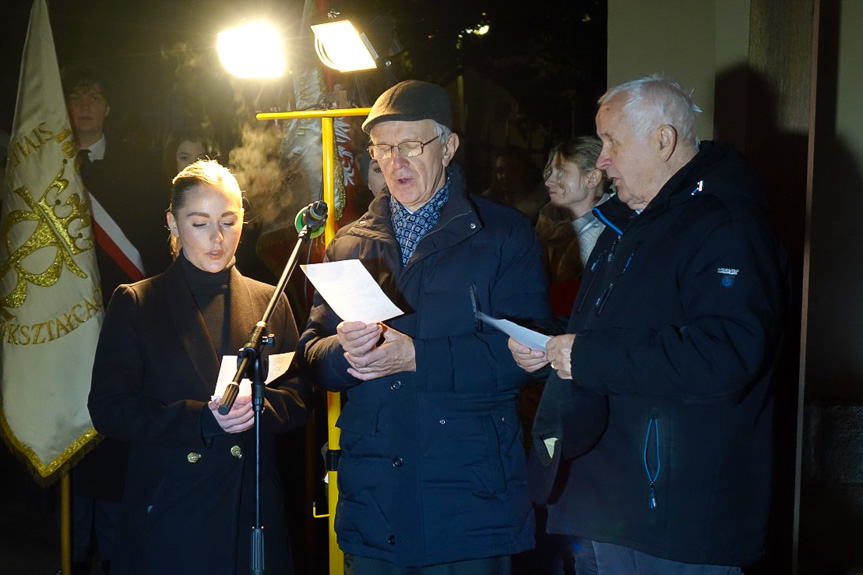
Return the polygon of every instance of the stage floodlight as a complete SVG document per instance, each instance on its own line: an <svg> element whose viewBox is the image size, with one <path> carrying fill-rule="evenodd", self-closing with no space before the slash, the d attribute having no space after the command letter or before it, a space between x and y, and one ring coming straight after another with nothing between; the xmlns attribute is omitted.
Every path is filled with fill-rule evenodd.
<svg viewBox="0 0 863 575"><path fill-rule="evenodd" d="M254 22L218 33L217 49L222 64L230 74L241 78L278 78L285 74L287 67L284 44L280 34L276 28L264 22Z"/></svg>
<svg viewBox="0 0 863 575"><path fill-rule="evenodd" d="M378 56L365 34L359 34L348 19L311 26L315 36L315 50L321 61L327 66L342 72L349 72L376 68L376 62Z"/></svg>

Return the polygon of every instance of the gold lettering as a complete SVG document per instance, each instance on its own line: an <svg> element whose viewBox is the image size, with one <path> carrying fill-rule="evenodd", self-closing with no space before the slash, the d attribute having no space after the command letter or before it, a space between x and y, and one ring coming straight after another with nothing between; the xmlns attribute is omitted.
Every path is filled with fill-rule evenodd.
<svg viewBox="0 0 863 575"><path fill-rule="evenodd" d="M30 154L28 150L23 147L20 141L17 141L14 146L16 154L17 156L20 152L21 157L23 155L23 159L27 159Z"/></svg>
<svg viewBox="0 0 863 575"><path fill-rule="evenodd" d="M39 339L39 335L41 331L41 329L43 325L42 323L38 324L35 324L36 332L33 337L33 343L36 344L40 344L45 343L45 338Z"/></svg>
<svg viewBox="0 0 863 575"><path fill-rule="evenodd" d="M98 313L102 308L91 302L85 298L84 300L84 304L88 314L88 317L92 317Z"/></svg>
<svg viewBox="0 0 863 575"><path fill-rule="evenodd" d="M15 345L38 345L53 341L69 334L93 317L101 313L102 309L85 297L78 303L73 304L68 312L47 321L26 325L15 324L6 319L0 318L0 340ZM93 292L94 299L99 299L101 291L97 288Z"/></svg>
<svg viewBox="0 0 863 575"><path fill-rule="evenodd" d="M63 337L61 336L66 335L71 331L62 321L59 317L58 319L54 320L56 329L57 338Z"/></svg>
<svg viewBox="0 0 863 575"><path fill-rule="evenodd" d="M9 170L13 170L18 167L21 163L21 159L18 151L14 146L11 150L11 163L8 168Z"/></svg>
<svg viewBox="0 0 863 575"><path fill-rule="evenodd" d="M46 122L41 122L34 131L39 137L40 141L44 143L51 139L55 138L55 134L50 130L46 128Z"/></svg>
<svg viewBox="0 0 863 575"><path fill-rule="evenodd" d="M14 324L7 324L8 329L7 330L7 343L18 345L17 335L18 325Z"/></svg>
<svg viewBox="0 0 863 575"><path fill-rule="evenodd" d="M25 325L20 325L19 328L19 332L21 336L19 343L21 345L30 345L30 330L31 326Z"/></svg>
<svg viewBox="0 0 863 575"><path fill-rule="evenodd" d="M41 141L39 144L35 144L28 136L24 136L23 139L26 143L28 148L31 148L32 153L33 152L37 152L41 147ZM28 158L30 154L28 151L27 156Z"/></svg>
<svg viewBox="0 0 863 575"><path fill-rule="evenodd" d="M81 303L72 305L71 314L75 319L79 325L87 321L91 316L86 316L82 319L78 314L75 308L82 308L84 307Z"/></svg>
<svg viewBox="0 0 863 575"><path fill-rule="evenodd" d="M69 327L70 332L77 328L81 323L73 321L74 313L71 314L67 313L63 314L63 318L66 323Z"/></svg>

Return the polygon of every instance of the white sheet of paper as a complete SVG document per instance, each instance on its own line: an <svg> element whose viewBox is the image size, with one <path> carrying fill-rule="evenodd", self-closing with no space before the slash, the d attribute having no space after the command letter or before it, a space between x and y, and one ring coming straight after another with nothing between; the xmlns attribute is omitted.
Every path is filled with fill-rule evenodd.
<svg viewBox="0 0 863 575"><path fill-rule="evenodd" d="M404 314L385 294L377 283L358 259L347 260L304 265L300 266L319 293L343 321L361 321L367 324L377 323Z"/></svg>
<svg viewBox="0 0 863 575"><path fill-rule="evenodd" d="M214 394L212 396L212 401L218 401L224 393L227 386L233 379L238 367L237 361L238 355L225 355L222 360ZM272 354L268 356L268 372L265 384L268 384L287 371L293 359L295 352L288 352L280 354ZM251 380L244 377L241 381L238 396L251 396Z"/></svg>
<svg viewBox="0 0 863 575"><path fill-rule="evenodd" d="M539 350L546 351L546 345L550 337L519 325L505 319L496 319L482 312L477 312L478 317L485 322L513 338L520 343L534 350Z"/></svg>

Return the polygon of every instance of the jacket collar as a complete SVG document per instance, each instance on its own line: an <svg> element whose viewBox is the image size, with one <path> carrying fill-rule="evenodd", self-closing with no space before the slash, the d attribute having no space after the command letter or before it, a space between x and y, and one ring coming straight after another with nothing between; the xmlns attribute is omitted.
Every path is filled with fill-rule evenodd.
<svg viewBox="0 0 863 575"><path fill-rule="evenodd" d="M199 384L210 395L218 377L222 358L219 356L187 281L178 262L174 261L165 272L167 310L186 353L200 379ZM251 296L247 286L241 281L242 275L233 267L229 279L229 323L229 350L238 350L246 341L246 337L253 327L258 318L252 320L253 314Z"/></svg>
<svg viewBox="0 0 863 575"><path fill-rule="evenodd" d="M723 201L729 201L733 195L742 200L755 203L763 208L765 203L762 187L751 165L729 144L710 141L701 141L698 153L665 184L657 195L646 208L645 212L658 212L687 201L698 195L709 194L721 196Z"/></svg>
<svg viewBox="0 0 863 575"><path fill-rule="evenodd" d="M449 198L442 208L437 225L429 231L419 244L415 252L407 264L406 269L433 253L447 248L478 232L483 226L472 201L467 192L464 176L459 166L452 163L448 169L451 180ZM390 192L384 191L373 200L368 210L356 223L353 229L366 230L373 234L384 234L389 241L393 242L398 249L391 223L389 206Z"/></svg>

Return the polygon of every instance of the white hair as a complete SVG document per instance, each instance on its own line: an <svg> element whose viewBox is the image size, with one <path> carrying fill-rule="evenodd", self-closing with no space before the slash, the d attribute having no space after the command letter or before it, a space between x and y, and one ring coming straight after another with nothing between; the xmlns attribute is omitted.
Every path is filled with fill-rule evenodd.
<svg viewBox="0 0 863 575"><path fill-rule="evenodd" d="M691 95L677 82L660 75L655 74L626 82L608 90L598 101L600 106L613 99L620 97L625 99L622 108L637 134L643 137L652 130L664 124L673 126L677 131L680 143L698 149L699 140L696 134L696 114L702 111L692 100Z"/></svg>
<svg viewBox="0 0 863 575"><path fill-rule="evenodd" d="M441 143L446 143L449 137L452 133L451 129L436 121L432 120L438 138Z"/></svg>

